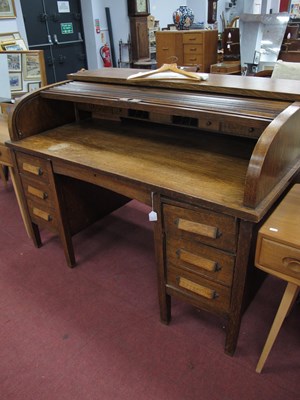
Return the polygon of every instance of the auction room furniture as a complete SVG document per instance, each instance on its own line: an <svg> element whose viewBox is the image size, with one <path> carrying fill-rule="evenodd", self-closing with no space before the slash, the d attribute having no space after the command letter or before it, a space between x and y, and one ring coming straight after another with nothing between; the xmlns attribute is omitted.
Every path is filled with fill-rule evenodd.
<svg viewBox="0 0 300 400"><path fill-rule="evenodd" d="M300 184L295 184L279 205L259 230L257 244L255 263L256 267L287 282L287 285L278 310L261 355L257 366L256 371L260 373L278 334L283 322L295 299L299 291L300 283L300 188Z"/></svg>
<svg viewBox="0 0 300 400"><path fill-rule="evenodd" d="M13 185L18 203L23 220L26 230L29 236L32 229L30 225L31 223L26 211L24 211L24 207L22 202L20 199L15 180L15 174L14 172L10 149L5 146L5 141L9 139L9 135L7 123L7 116L4 116L4 114L0 114L0 177L6 187L6 177L3 168L4 166L8 168L10 177Z"/></svg>
<svg viewBox="0 0 300 400"><path fill-rule="evenodd" d="M156 31L156 53L157 67L160 67L162 64L176 62L178 65L185 66L199 65L201 72L210 72L210 64L215 64L217 61L218 30L195 30L179 31Z"/></svg>
<svg viewBox="0 0 300 400"><path fill-rule="evenodd" d="M224 319L227 327L225 351L232 355L236 346L242 312L255 287L256 277L261 272L254 267L255 244L259 227L280 198L290 186L300 167L300 102L300 83L291 81L274 83L272 79L210 74L207 81L171 80L160 81L155 79L136 81L126 79L138 70L105 68L98 71L82 71L70 75L70 80L44 88L25 97L17 104L10 120L11 141L7 144L14 154L14 165L19 174L18 183L23 194L23 201L32 223L32 232L36 247L41 245L39 228L50 229L57 233L61 239L69 266L75 265L72 235L133 198L151 206L158 217L151 215L153 221L161 319L168 324L171 316L171 298L176 297L200 309L213 313Z"/></svg>

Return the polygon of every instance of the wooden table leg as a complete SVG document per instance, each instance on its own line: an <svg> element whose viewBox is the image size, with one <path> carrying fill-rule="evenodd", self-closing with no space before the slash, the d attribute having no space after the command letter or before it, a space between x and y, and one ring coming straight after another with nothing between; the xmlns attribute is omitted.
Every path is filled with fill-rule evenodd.
<svg viewBox="0 0 300 400"><path fill-rule="evenodd" d="M273 345L280 329L285 318L298 292L298 287L296 284L289 282L287 285L278 310L273 323L266 342L256 368L256 372L260 373L270 352Z"/></svg>

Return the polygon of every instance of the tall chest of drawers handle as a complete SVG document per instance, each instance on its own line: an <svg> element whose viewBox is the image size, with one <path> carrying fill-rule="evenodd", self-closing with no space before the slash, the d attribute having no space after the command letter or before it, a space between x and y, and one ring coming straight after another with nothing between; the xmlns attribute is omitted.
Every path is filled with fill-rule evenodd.
<svg viewBox="0 0 300 400"><path fill-rule="evenodd" d="M216 239L220 237L221 233L217 227L212 226L195 222L187 220L180 218L178 218L174 221L179 230L182 230L187 232L196 234L204 236L209 238Z"/></svg>

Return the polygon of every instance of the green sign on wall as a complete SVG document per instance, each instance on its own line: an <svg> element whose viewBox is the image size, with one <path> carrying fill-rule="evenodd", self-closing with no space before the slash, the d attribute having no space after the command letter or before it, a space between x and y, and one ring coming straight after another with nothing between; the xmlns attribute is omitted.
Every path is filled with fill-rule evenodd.
<svg viewBox="0 0 300 400"><path fill-rule="evenodd" d="M62 23L60 24L61 28L61 33L64 34L72 34L73 32L73 23L71 22L67 23Z"/></svg>

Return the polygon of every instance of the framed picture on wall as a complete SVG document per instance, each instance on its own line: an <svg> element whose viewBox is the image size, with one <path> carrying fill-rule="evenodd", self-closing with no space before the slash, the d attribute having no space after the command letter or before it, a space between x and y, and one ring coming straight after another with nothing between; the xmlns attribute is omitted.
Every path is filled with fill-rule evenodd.
<svg viewBox="0 0 300 400"><path fill-rule="evenodd" d="M23 68L24 80L39 80L41 76L40 64L39 55L38 53L24 53L23 56Z"/></svg>
<svg viewBox="0 0 300 400"><path fill-rule="evenodd" d="M21 54L19 53L10 53L12 54L7 54L8 67L8 71L11 72L21 72L22 70L22 63Z"/></svg>
<svg viewBox="0 0 300 400"><path fill-rule="evenodd" d="M0 18L16 18L16 14L14 0L0 0Z"/></svg>
<svg viewBox="0 0 300 400"><path fill-rule="evenodd" d="M41 87L41 83L40 81L38 82L29 82L28 85L28 92L31 92L35 90L40 88Z"/></svg>
<svg viewBox="0 0 300 400"><path fill-rule="evenodd" d="M9 72L10 87L11 91L21 91L22 89L22 74L18 72L11 72L10 74Z"/></svg>
<svg viewBox="0 0 300 400"><path fill-rule="evenodd" d="M298 0L291 0L290 3L290 9L289 11L292 16L295 17L299 18L300 16L300 1Z"/></svg>

